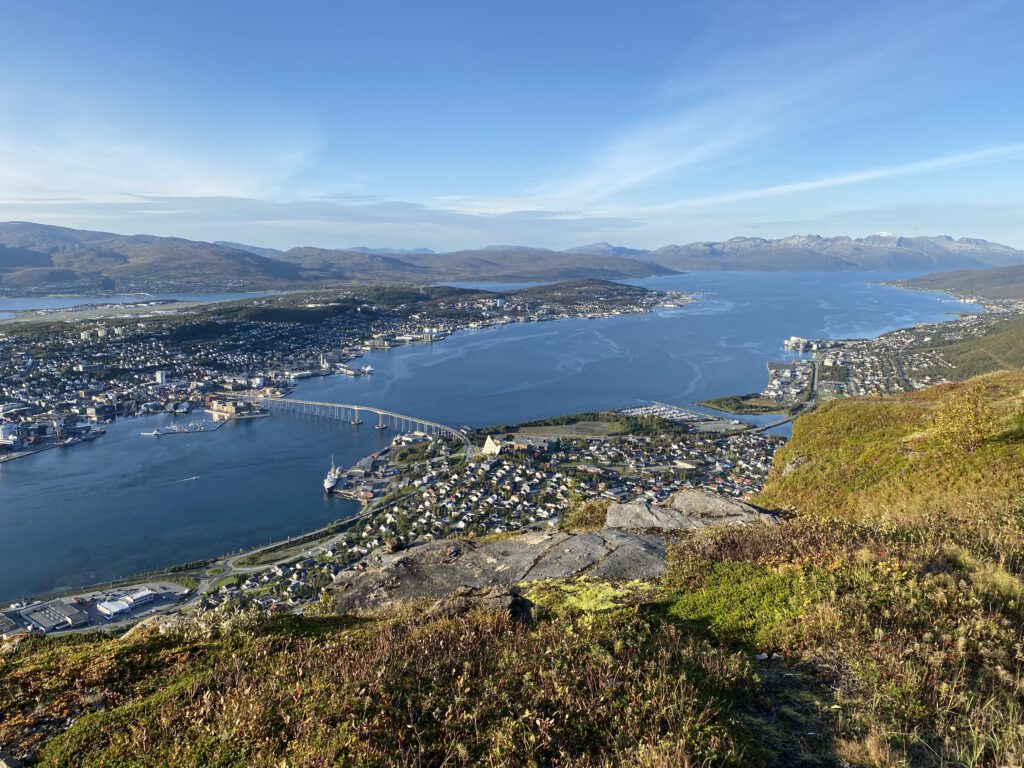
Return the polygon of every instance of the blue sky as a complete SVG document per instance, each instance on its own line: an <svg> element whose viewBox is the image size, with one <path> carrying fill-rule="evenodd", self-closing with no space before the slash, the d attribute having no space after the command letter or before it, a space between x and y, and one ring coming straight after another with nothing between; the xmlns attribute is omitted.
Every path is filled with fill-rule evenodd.
<svg viewBox="0 0 1024 768"><path fill-rule="evenodd" d="M601 240L641 247L751 235L774 237L797 233L864 235L875 231L983 237L1024 248L1024 3L997 0L974 2L628 2L237 2L0 2L0 217L111 231L232 240L279 247L299 245L460 248L510 242L560 248Z"/></svg>

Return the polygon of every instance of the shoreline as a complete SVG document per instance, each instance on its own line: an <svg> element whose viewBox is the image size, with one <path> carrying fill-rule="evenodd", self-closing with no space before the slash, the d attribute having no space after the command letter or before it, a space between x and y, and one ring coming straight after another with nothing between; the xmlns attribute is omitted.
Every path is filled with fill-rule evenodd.
<svg viewBox="0 0 1024 768"><path fill-rule="evenodd" d="M288 549L300 541L314 542L322 538L328 538L340 527L346 527L378 509L363 505L355 514L335 520L322 527L278 540L262 546L236 553L225 554L205 560L202 568L215 568L216 564L231 560L240 560L246 557L279 548ZM155 579L161 576L172 577L176 574L188 574L196 569L191 562L135 576L129 576L106 583L125 585L146 583L147 579ZM659 309L677 309L699 300L692 294L683 294L687 300L683 302L667 305L661 302L646 309L631 312L619 310L591 316L610 317L651 313ZM43 598L50 599L85 593L95 588L88 586L81 586L55 590L30 599L35 600ZM510 323L498 323L474 324L466 323L453 330L450 336L459 331L472 330L485 330ZM549 319L586 319L588 315L577 315L570 317ZM702 403L697 404L725 413L730 412ZM781 412L738 415L786 415ZM524 319L520 322L537 322L550 320Z"/></svg>
<svg viewBox="0 0 1024 768"><path fill-rule="evenodd" d="M679 309L698 301L694 295L676 291L663 291L656 289L646 289L654 293L664 294L658 302L650 306L633 310L627 309L616 309L603 312L552 317L529 316L501 322L473 321L461 323L439 339L422 342L408 342L408 344L421 343L433 344L442 342L460 332L489 330L519 323L550 322L579 319L594 319L649 314L660 309ZM55 447L63 447L58 444L49 445L0 457L0 464L28 457ZM15 324L31 322L37 318L30 320L23 319L22 315L4 319L0 311L0 329L6 324ZM207 303L189 303L179 309L193 309L197 307L233 301L237 299L226 299ZM314 372L310 376L324 376L343 375L334 369ZM90 319L84 315L94 310L82 309L82 317L65 319L66 323ZM125 304L125 308L138 308L139 314L150 307L137 304ZM293 384L282 397L289 397L301 383L300 381ZM273 414L265 413L251 416L231 417L241 419L262 418ZM123 415L117 418L135 418L151 414L136 413ZM345 362L361 359L367 350L354 355ZM180 311L174 300L161 300L177 307L172 312ZM36 312L40 310L19 310L22 314ZM204 412L214 415L215 422L217 413L204 408ZM69 308L65 310L54 310L54 314L73 310ZM201 431L215 431L215 428Z"/></svg>

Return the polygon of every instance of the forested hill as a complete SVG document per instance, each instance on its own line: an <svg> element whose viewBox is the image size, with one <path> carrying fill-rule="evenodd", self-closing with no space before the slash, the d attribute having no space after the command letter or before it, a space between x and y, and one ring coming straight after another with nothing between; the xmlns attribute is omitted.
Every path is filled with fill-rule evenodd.
<svg viewBox="0 0 1024 768"><path fill-rule="evenodd" d="M1005 299L1024 299L1024 264L991 269L977 269L931 274L905 282L908 286L923 289L944 291L965 297L975 297L998 300Z"/></svg>

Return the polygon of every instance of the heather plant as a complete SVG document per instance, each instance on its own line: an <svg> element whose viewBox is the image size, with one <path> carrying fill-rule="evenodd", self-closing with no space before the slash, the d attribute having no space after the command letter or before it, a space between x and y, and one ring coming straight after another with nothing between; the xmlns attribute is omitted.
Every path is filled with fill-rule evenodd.
<svg viewBox="0 0 1024 768"><path fill-rule="evenodd" d="M935 438L942 447L973 452L979 448L983 441L993 436L997 428L997 422L990 404L986 396L984 379L978 378L954 391L937 409L934 418L934 426Z"/></svg>
<svg viewBox="0 0 1024 768"><path fill-rule="evenodd" d="M798 421L757 503L784 512L776 525L716 529L676 535L668 541L666 571L658 580L618 583L589 578L521 584L535 606L530 622L484 613L424 621L425 605L404 605L373 616L334 616L328 600L304 617L270 615L236 604L188 620L137 629L121 637L83 636L26 639L0 653L0 749L37 752L40 766L602 765L679 766L1012 766L1024 764L1024 445L1019 418L1024 374L1017 371L902 396L833 402ZM993 424L973 450L934 439L937 413L980 391ZM597 525L599 509L577 510L572 529Z"/></svg>

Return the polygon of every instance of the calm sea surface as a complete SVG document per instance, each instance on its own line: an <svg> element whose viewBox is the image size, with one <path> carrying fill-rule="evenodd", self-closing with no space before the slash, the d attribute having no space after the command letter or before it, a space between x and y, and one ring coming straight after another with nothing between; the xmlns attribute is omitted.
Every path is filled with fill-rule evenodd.
<svg viewBox="0 0 1024 768"><path fill-rule="evenodd" d="M304 381L295 392L297 398L372 405L457 426L506 423L564 413L636 405L655 400L683 405L714 396L759 390L765 382L765 362L785 358L781 344L786 337L864 337L977 309L934 293L901 291L877 283L905 275L861 274L700 273L635 282L652 287L704 293L694 305L647 315L511 325L500 328L461 332L438 344L406 346L365 356L377 374L355 378L336 376ZM278 414L270 418L226 425L217 432L149 438L138 435L171 419L165 416L121 420L109 427L107 437L0 465L0 600L6 601L66 586L78 586L247 548L318 527L356 510L354 502L325 499L320 483L332 456L346 466L389 442L391 436L373 429L371 420L361 427Z"/></svg>
<svg viewBox="0 0 1024 768"><path fill-rule="evenodd" d="M149 301L175 301L208 303L239 300L273 294L273 292L251 292L249 293L195 294L127 294L92 296L0 298L0 320L11 318L24 311L39 310L55 310L73 307L115 304L131 304Z"/></svg>

